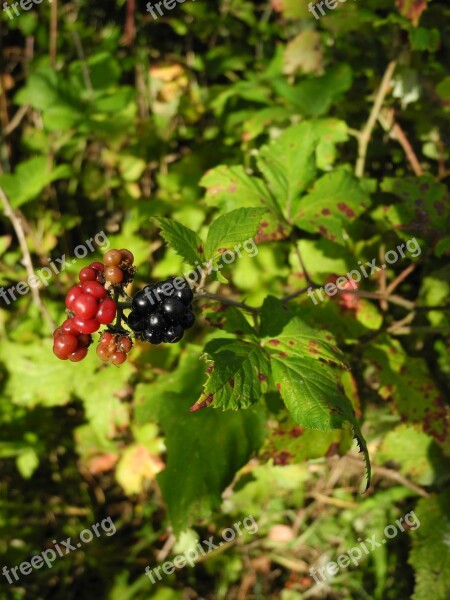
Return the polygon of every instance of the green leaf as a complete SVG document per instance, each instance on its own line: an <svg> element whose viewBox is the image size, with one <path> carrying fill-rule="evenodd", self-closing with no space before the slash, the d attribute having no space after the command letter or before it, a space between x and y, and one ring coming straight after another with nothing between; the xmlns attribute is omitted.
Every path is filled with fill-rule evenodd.
<svg viewBox="0 0 450 600"><path fill-rule="evenodd" d="M48 168L48 158L42 156L30 159L19 164L14 174L8 174L0 175L0 184L5 190L13 207L17 208L27 202L36 198L48 184L56 180L66 178L71 175L71 168L67 165L60 165L55 167L50 171Z"/></svg>
<svg viewBox="0 0 450 600"><path fill-rule="evenodd" d="M208 517L213 509L220 505L222 492L231 482L237 470L244 466L251 456L260 446L263 440L264 420L254 408L236 413L207 410L194 413L187 411L189 399L185 394L167 396L161 407L160 417L167 450L167 466L157 477L166 503L175 535L200 519Z"/></svg>
<svg viewBox="0 0 450 600"><path fill-rule="evenodd" d="M292 215L293 203L312 181L316 175L315 160L315 151L317 143L317 137L312 125L306 122L287 128L279 138L261 149L258 161L258 166L268 183L270 190L282 208L284 214L289 222Z"/></svg>
<svg viewBox="0 0 450 600"><path fill-rule="evenodd" d="M267 456L273 458L275 464L284 464L303 463L308 460L325 456L334 448L338 448L346 437L350 443L351 439L350 433L337 430L321 431L310 429L305 429L297 425L288 415L285 420L276 427L276 435L270 436L261 452L263 456Z"/></svg>
<svg viewBox="0 0 450 600"><path fill-rule="evenodd" d="M444 100L450 100L450 76L446 76L436 87L436 93Z"/></svg>
<svg viewBox="0 0 450 600"><path fill-rule="evenodd" d="M304 116L318 117L327 114L333 104L337 103L346 91L350 89L352 85L352 71L348 64L341 64L331 68L322 76L305 80L294 86L289 85L285 80L275 80L271 83L279 95L280 95L302 112Z"/></svg>
<svg viewBox="0 0 450 600"><path fill-rule="evenodd" d="M161 229L161 235L170 247L189 264L193 265L197 262L201 262L203 258L203 243L196 233L183 225L172 219L159 217L152 218Z"/></svg>
<svg viewBox="0 0 450 600"><path fill-rule="evenodd" d="M28 479L31 477L39 465L39 458L34 449L32 448L28 448L19 455L16 460L17 467L19 471L23 478Z"/></svg>
<svg viewBox="0 0 450 600"><path fill-rule="evenodd" d="M52 353L50 340L25 344L15 344L3 339L0 348L0 361L8 363L8 377L3 390L4 396L10 398L14 404L31 408L37 405L49 407L66 405L75 396L83 399L86 416L96 433L101 437L111 437L128 423L128 409L119 399L118 392L123 388L133 372L131 365L127 362L121 369L107 368L100 368L93 347L86 359L79 363L57 360ZM102 390L101 394L92 394L92 390L97 387Z"/></svg>
<svg viewBox="0 0 450 600"><path fill-rule="evenodd" d="M424 432L433 437L446 454L450 457L450 431L449 422L450 410L424 359L409 356L398 341L387 337L380 337L378 343L370 345L364 354L369 363L377 366L376 378L374 380L379 395L386 400L392 400L401 416L410 422L422 424Z"/></svg>
<svg viewBox="0 0 450 600"><path fill-rule="evenodd" d="M394 227L402 238L408 239L412 233L423 239L427 240L433 247L447 232L450 219L450 206L448 190L444 184L438 182L431 175L425 175L421 177L385 178L380 187L385 192L389 192L401 200L396 199L384 214L386 218Z"/></svg>
<svg viewBox="0 0 450 600"><path fill-rule="evenodd" d="M450 503L450 494L446 492L440 495L420 499L415 509L416 518L421 526L411 533L413 547L409 557L408 561L414 569L416 581L412 600L428 600L431 591L435 599L448 598L448 583L450 579L450 521L448 511Z"/></svg>
<svg viewBox="0 0 450 600"><path fill-rule="evenodd" d="M234 245L239 244L255 236L258 230L258 226L267 210L260 208L241 208L232 211L220 217L213 222L209 229L204 251L205 257L208 260L215 258L218 253Z"/></svg>
<svg viewBox="0 0 450 600"><path fill-rule="evenodd" d="M273 198L262 180L247 174L242 166L230 166L222 165L210 170L209 170L201 180L199 184L207 189L205 198L206 202L209 206L217 206L226 211L230 211L242 207L253 207L259 204L266 206L276 213L281 214L279 207Z"/></svg>
<svg viewBox="0 0 450 600"><path fill-rule="evenodd" d="M348 129L345 122L334 118L327 119L319 119L313 122L313 125L319 142L316 149L316 155L317 167L322 170L328 170L334 164L336 157L336 146L337 144L348 140Z"/></svg>
<svg viewBox="0 0 450 600"><path fill-rule="evenodd" d="M335 345L333 338L328 332L313 330L297 317L287 323L276 337L264 340L264 346L270 350L273 379L294 421L301 426L320 430L341 429L347 421L352 427L361 451L364 455L367 469L367 488L370 484L371 470L367 448L355 416L354 410L344 391L341 380L342 375L347 366L346 360Z"/></svg>
<svg viewBox="0 0 450 600"><path fill-rule="evenodd" d="M292 111L285 107L275 106L268 108L264 108L256 112L252 111L250 117L245 122L243 128L243 139L248 142L256 138L261 134L266 131L268 127L274 123L288 123L290 118L292 115Z"/></svg>
<svg viewBox="0 0 450 600"><path fill-rule="evenodd" d="M408 30L412 49L418 51L424 51L435 52L439 47L441 40L439 30L435 28L431 29L420 27Z"/></svg>
<svg viewBox="0 0 450 600"><path fill-rule="evenodd" d="M236 410L248 407L256 403L267 390L270 371L270 366L267 354L258 344L237 340L220 338L211 341L205 346L203 358L208 365L208 378L198 402L190 409L194 411L210 405L225 410Z"/></svg>
<svg viewBox="0 0 450 600"><path fill-rule="evenodd" d="M346 230L353 220L367 209L370 204L370 199L355 178L345 171L337 171L325 175L316 182L312 191L301 199L297 206L297 210L293 221L299 228L312 233L319 233L331 241L344 245L349 238Z"/></svg>
<svg viewBox="0 0 450 600"><path fill-rule="evenodd" d="M431 437L422 431L420 426L402 424L387 433L376 455L377 464L387 463L397 465L401 474L411 480L421 485L429 486L443 481L448 477L448 460L446 461L440 449Z"/></svg>

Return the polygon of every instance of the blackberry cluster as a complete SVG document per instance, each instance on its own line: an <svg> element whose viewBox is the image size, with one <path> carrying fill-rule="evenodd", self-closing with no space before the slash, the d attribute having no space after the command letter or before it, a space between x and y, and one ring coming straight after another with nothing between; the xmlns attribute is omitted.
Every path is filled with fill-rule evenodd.
<svg viewBox="0 0 450 600"><path fill-rule="evenodd" d="M152 344L169 343L175 343L181 340L185 330L193 326L195 318L191 305L193 294L186 281L172 277L162 282L147 286L135 295L132 302L132 310L128 317L128 326L135 332L136 337Z"/></svg>

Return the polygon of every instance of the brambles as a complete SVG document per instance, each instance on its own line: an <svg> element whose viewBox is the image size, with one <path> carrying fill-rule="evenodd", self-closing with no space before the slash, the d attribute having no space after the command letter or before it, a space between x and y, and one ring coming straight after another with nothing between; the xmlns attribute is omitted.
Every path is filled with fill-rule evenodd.
<svg viewBox="0 0 450 600"><path fill-rule="evenodd" d="M169 343L175 343L181 340L185 330L193 326L195 319L191 306L193 295L185 280L178 278L171 278L154 285L149 285L135 295L132 302L132 311L128 318L128 325L135 333L136 337L152 344Z"/></svg>
<svg viewBox="0 0 450 600"><path fill-rule="evenodd" d="M124 288L132 279L136 270L133 264L135 256L127 249L111 249L105 254L104 263L94 262L80 271L79 276L80 283L72 287L66 296L65 303L69 317L54 333L54 354L59 358L76 362L83 359L92 340L92 334L98 331L102 325L109 325L108 329L101 334L100 341L96 351L98 357L104 362L108 362L117 366L124 363L133 345L129 334L122 326L122 318L138 339L152 344L175 343L181 340L185 330L193 326L195 319L191 305L194 295L183 278L171 278L153 285L149 285L135 294L131 302L131 311L127 318L123 314L123 310L130 307L128 302L120 303L119 296L126 296ZM117 324L112 324L117 315Z"/></svg>

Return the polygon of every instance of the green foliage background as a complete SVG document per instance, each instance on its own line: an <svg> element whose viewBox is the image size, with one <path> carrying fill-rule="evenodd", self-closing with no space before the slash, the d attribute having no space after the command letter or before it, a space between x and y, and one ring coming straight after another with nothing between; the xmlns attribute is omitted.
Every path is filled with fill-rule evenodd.
<svg viewBox="0 0 450 600"><path fill-rule="evenodd" d="M20 221L35 271L66 255L68 267L40 290L41 307L30 294L0 305L0 566L14 567L110 515L118 529L114 536L100 538L11 585L0 575L0 598L107 598L113 600L220 598L345 599L449 598L450 563L449 478L449 228L450 54L449 29L450 9L444 0L371 0L341 4L316 21L303 1L187 0L155 21L142 5L129 0L54 2L35 5L11 19L2 10L0 88L1 285L6 289L29 277L13 223ZM127 362L119 368L99 364L94 351L79 365L56 361L51 349L51 323L64 319L64 296L82 267L101 257L101 251L71 263L76 247L103 230L112 246L133 251L138 269L134 289L209 261L220 270L206 279L207 295L196 300L197 324L177 346L150 347L138 342ZM153 586L143 571L242 520L252 514L260 528L253 537L247 532L194 567L178 570ZM384 253L414 238L420 250L362 280L356 295L340 294L315 304L305 291L311 281L321 286L375 258L380 266ZM374 534L381 540L384 528L413 509L421 528L403 533L318 586L309 574ZM258 254L245 253L230 266L222 264L221 252L254 237ZM363 495L365 472L369 472L372 465L372 484Z"/></svg>

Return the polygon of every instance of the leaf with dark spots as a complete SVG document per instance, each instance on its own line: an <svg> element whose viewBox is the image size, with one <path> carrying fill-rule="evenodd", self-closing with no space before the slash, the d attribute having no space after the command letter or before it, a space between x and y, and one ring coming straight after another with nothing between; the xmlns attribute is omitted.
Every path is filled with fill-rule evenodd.
<svg viewBox="0 0 450 600"><path fill-rule="evenodd" d="M385 215L388 221L398 232L401 237L406 240L411 239L411 234L416 235L433 246L435 253L439 256L436 245L448 232L448 223L450 219L450 201L448 192L445 185L436 181L431 175L425 175L421 177L385 178L380 188L385 192L397 197L386 210ZM408 249L403 250L408 257Z"/></svg>
<svg viewBox="0 0 450 600"><path fill-rule="evenodd" d="M276 349L272 348L273 339L263 339L262 343L270 351L273 379L294 422L303 427L321 430L340 429L349 422L363 449L367 471L367 485L369 485L371 473L368 453L351 403L345 393L341 380L349 367L343 354L339 352L332 338L327 340L328 333L312 329L298 317L293 317L277 337ZM294 346L290 345L291 340L295 342Z"/></svg>
<svg viewBox="0 0 450 600"><path fill-rule="evenodd" d="M205 199L207 204L216 208L218 207L227 212L243 207L253 207L259 205L263 205L270 209L272 218L269 220L277 222L283 219L282 214L278 205L264 183L261 179L247 174L243 166L228 166L222 165L208 171L199 183L207 189Z"/></svg>
<svg viewBox="0 0 450 600"><path fill-rule="evenodd" d="M292 462L294 455L290 453L285 451L281 451L281 452L277 454L273 457L273 461L275 465L280 466L285 466Z"/></svg>
<svg viewBox="0 0 450 600"><path fill-rule="evenodd" d="M269 223L264 228L262 223L259 228L255 237L255 243L257 244L269 242L273 242L283 240L288 238L291 234L292 228L286 225L282 225L274 220L269 224Z"/></svg>
<svg viewBox="0 0 450 600"><path fill-rule="evenodd" d="M284 452L288 453L290 463L295 464L302 463L310 459L321 458L329 452L331 448L336 448L338 453L343 437L349 435L339 430L320 431L302 428L294 423L292 419L288 418L278 425L276 430L272 431L272 435L268 437L261 453L263 458L270 458L274 456L280 455Z"/></svg>
<svg viewBox="0 0 450 600"><path fill-rule="evenodd" d="M302 229L311 233L319 233L331 241L344 245L346 241L345 230L350 227L354 219L367 209L370 204L370 199L361 186L360 182L350 174L344 171L337 171L328 174L317 180L311 192L299 200L296 212L293 218L293 223Z"/></svg>
<svg viewBox="0 0 450 600"><path fill-rule="evenodd" d="M438 444L450 451L450 410L434 381L425 360L407 355L398 341L386 338L366 349L364 357L372 363L378 362L379 368L376 373L378 386L377 390L379 395L386 400L393 400L397 411L403 420L421 424L425 432L434 438Z"/></svg>
<svg viewBox="0 0 450 600"><path fill-rule="evenodd" d="M213 396L213 400L208 403L215 408L220 408L224 410L234 410L247 408L258 401L268 388L267 382L270 372L270 363L266 352L259 344L235 339L219 339L211 340L205 347L203 358L209 365L215 364L204 386L204 390L196 404L200 404ZM259 374L265 375L266 380L261 380Z"/></svg>
<svg viewBox="0 0 450 600"><path fill-rule="evenodd" d="M355 217L356 216L354 211L346 204L342 202L337 205L338 210L339 210L345 214L350 219Z"/></svg>

